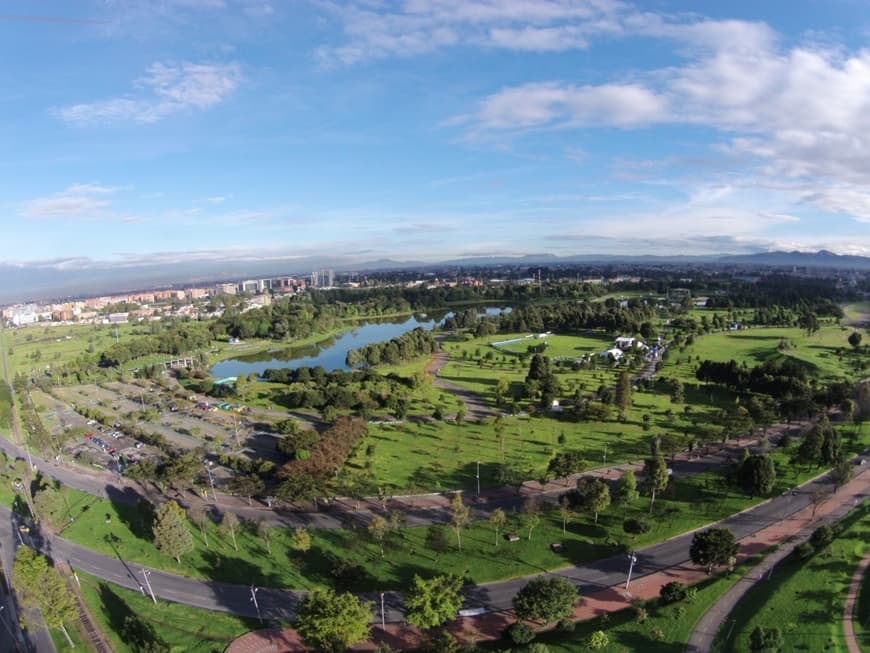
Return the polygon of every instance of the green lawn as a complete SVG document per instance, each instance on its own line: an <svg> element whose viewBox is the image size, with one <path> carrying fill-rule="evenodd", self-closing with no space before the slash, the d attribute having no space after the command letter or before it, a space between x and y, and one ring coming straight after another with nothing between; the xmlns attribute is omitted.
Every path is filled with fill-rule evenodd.
<svg viewBox="0 0 870 653"><path fill-rule="evenodd" d="M561 633L555 630L539 635L535 640L546 645L552 653L576 653L590 651L586 644L592 632L603 629L609 637L609 645L599 650L605 653L621 653L627 651L650 653L676 653L683 650L694 626L707 609L735 584L749 566L757 564L759 557L755 557L725 575L712 577L696 585L697 593L691 601L668 605L662 604L657 600L647 602L644 606L648 616L643 622L639 622L635 608L630 608L594 619L578 623L572 633Z"/></svg>
<svg viewBox="0 0 870 653"><path fill-rule="evenodd" d="M857 641L862 650L870 653L870 574L866 570L861 584L859 594L855 606L855 611L853 617L853 623Z"/></svg>
<svg viewBox="0 0 870 653"><path fill-rule="evenodd" d="M865 552L870 534L870 506L866 503L852 512L842 523L844 530L828 551L820 552L806 562L791 557L776 567L769 580L753 589L736 608L723 625L715 644L714 651L741 653L749 651L748 638L755 626L780 628L784 641L783 653L794 651L846 651L842 624L843 604L854 570ZM736 625L727 639L732 622Z"/></svg>
<svg viewBox="0 0 870 653"><path fill-rule="evenodd" d="M142 645L160 640L166 643L171 651L190 653L221 653L231 641L248 631L262 627L259 623L220 612L203 610L161 600L155 606L147 596L100 580L85 574L79 574L82 594L92 616L117 653L145 650ZM69 649L58 647L59 651Z"/></svg>

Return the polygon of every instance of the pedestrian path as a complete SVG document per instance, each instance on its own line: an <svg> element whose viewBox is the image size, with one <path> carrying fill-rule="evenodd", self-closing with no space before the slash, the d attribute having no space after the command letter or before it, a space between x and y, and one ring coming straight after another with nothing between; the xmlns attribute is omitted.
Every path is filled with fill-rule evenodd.
<svg viewBox="0 0 870 653"><path fill-rule="evenodd" d="M854 631L855 609L857 599L864 576L867 568L870 563L870 551L868 551L858 566L853 576L848 592L844 607L843 620L844 634L847 647L850 653L861 653L861 648L858 643L857 638Z"/></svg>
<svg viewBox="0 0 870 653"><path fill-rule="evenodd" d="M777 565L791 554L795 547L807 541L815 529L822 525L840 520L864 498L870 490L870 475L862 471L856 478L818 506L808 506L788 518L761 531L751 539L756 540L756 545L741 541L741 555L751 554L752 546L771 546L780 542L779 548L766 556L760 563L751 569L702 616L690 636L686 649L688 653L701 653L711 650L714 639L736 606L756 585L763 583ZM866 565L868 558L862 564ZM857 647L854 652L859 653Z"/></svg>

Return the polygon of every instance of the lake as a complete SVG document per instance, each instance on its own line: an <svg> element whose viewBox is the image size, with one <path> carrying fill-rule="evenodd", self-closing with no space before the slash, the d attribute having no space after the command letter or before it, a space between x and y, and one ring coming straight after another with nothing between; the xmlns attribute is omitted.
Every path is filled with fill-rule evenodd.
<svg viewBox="0 0 870 653"><path fill-rule="evenodd" d="M217 378L222 378L249 374L254 372L260 375L267 369L296 369L300 367L310 367L321 366L327 371L349 369L345 363L347 352L370 344L388 341L418 327L431 331L454 313L448 312L432 316L421 314L395 319L373 319L362 323L348 331L311 346L281 348L221 361L213 366L210 373ZM512 308L487 307L481 311L481 315L495 316L508 311Z"/></svg>

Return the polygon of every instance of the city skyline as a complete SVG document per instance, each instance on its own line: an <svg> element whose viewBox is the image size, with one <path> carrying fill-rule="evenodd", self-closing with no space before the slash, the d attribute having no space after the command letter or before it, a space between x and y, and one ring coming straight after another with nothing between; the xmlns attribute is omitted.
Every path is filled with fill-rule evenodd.
<svg viewBox="0 0 870 653"><path fill-rule="evenodd" d="M122 264L301 258L322 255L428 261L457 257L551 254L711 254L799 249L870 255L870 204L864 158L870 101L870 54L865 49L868 21L857 2L735 3L723 6L676 2L634 3L612 1L404 2L378 9L374 3L287 3L168 0L155 3L41 3L38 16L27 2L10 3L0 23L8 77L3 101L3 240L0 263L82 269L101 261Z"/></svg>

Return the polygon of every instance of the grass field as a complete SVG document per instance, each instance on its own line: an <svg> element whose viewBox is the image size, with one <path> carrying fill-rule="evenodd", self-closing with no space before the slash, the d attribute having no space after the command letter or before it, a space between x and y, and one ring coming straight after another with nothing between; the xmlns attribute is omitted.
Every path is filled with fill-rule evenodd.
<svg viewBox="0 0 870 653"><path fill-rule="evenodd" d="M621 653L627 651L650 653L676 653L683 650L694 626L707 609L738 581L746 567L756 564L760 558L756 556L726 575L712 577L696 585L697 593L691 601L668 605L662 604L657 600L648 602L643 606L647 613L646 619L640 622L634 609L630 608L598 618L578 623L572 633L553 631L541 635L535 640L546 645L551 653L576 653L589 651L587 641L592 632L602 629L607 635L610 643L599 651L605 653Z"/></svg>
<svg viewBox="0 0 870 653"><path fill-rule="evenodd" d="M726 640L727 630L721 631L713 649L720 653L741 653L749 651L748 636L756 626L780 628L784 641L783 652L800 651L846 651L842 623L843 607L847 590L856 566L865 553L870 535L870 506L866 503L852 512L842 523L844 530L827 551L822 551L806 562L791 557L776 567L768 581L757 586L741 602L721 627L730 629L731 623L735 624L730 638Z"/></svg>
<svg viewBox="0 0 870 653"><path fill-rule="evenodd" d="M259 623L250 621L220 612L203 610L161 600L155 605L146 596L80 573L82 595L92 616L108 639L117 653L133 652L153 649L143 646L148 643L162 640L172 652L199 653L221 653L230 641L250 630L261 627Z"/></svg>
<svg viewBox="0 0 870 653"><path fill-rule="evenodd" d="M853 617L853 624L857 642L863 652L870 652L870 573L865 572L860 588L858 597L855 605Z"/></svg>

